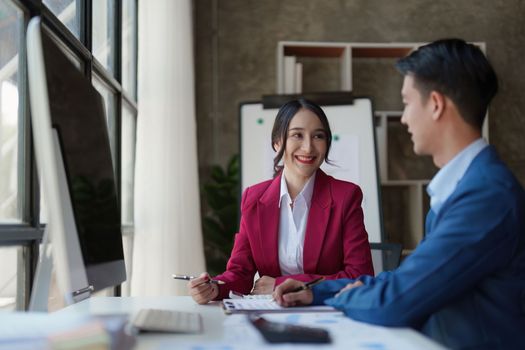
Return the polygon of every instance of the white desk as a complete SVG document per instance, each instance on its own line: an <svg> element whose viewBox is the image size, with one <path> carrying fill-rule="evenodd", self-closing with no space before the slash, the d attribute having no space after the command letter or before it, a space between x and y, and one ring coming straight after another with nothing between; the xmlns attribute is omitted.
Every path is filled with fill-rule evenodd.
<svg viewBox="0 0 525 350"><path fill-rule="evenodd" d="M344 349L379 349L383 350L396 349L443 349L443 347L413 330L406 328L389 328L374 326L350 320L339 313L293 313L265 314L266 318L323 327L330 331L333 342L330 346L310 345L267 345L255 329L249 324L244 315L225 315L217 302L206 305L198 305L189 297L93 297L59 311L61 313L76 313L96 315L115 314L132 314L143 308L157 308L196 312L200 313L203 319L204 333L196 335L170 334L141 334L138 338L137 349L183 349L222 350L271 348L272 349L303 349L307 348Z"/></svg>

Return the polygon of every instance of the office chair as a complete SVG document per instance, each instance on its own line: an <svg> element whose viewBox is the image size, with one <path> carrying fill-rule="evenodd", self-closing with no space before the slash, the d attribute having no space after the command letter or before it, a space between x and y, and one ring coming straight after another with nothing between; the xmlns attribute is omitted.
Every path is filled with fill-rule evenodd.
<svg viewBox="0 0 525 350"><path fill-rule="evenodd" d="M377 275L382 272L392 270L398 267L400 262L401 255L402 249L402 245L398 243L370 243L370 245L372 256L372 260L375 274Z"/></svg>

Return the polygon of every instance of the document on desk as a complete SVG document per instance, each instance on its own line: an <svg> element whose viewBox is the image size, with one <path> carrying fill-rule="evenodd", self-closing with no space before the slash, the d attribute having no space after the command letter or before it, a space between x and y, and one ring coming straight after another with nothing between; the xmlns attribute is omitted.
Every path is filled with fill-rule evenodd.
<svg viewBox="0 0 525 350"><path fill-rule="evenodd" d="M332 306L310 306L292 307L286 308L279 305L271 299L224 299L222 303L224 312L228 314L258 311L265 312L332 312L336 311Z"/></svg>
<svg viewBox="0 0 525 350"><path fill-rule="evenodd" d="M272 294L247 294L247 295L239 293L236 292L231 290L229 293L229 299L267 299L269 300L273 298Z"/></svg>

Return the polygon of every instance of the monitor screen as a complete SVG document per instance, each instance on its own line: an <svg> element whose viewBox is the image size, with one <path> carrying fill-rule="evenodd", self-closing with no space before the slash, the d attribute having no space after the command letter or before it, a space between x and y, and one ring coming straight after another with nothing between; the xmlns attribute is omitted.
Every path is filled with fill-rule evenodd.
<svg viewBox="0 0 525 350"><path fill-rule="evenodd" d="M41 30L45 72L46 76L51 124L57 135L63 160L75 223L89 284L97 290L110 286L118 285L126 279L117 191L103 100L91 83L70 60L46 30Z"/></svg>

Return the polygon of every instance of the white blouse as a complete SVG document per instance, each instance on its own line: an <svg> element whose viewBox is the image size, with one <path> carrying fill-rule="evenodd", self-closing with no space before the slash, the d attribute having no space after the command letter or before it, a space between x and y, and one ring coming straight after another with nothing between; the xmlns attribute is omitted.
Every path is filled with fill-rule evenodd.
<svg viewBox="0 0 525 350"><path fill-rule="evenodd" d="M280 206L279 237L278 252L280 268L282 275L287 275L300 274L304 273L303 266L303 248L308 215L311 204L315 180L315 172L309 179L293 203L293 210L291 205L292 201L288 191L284 171L281 177L279 208Z"/></svg>

